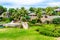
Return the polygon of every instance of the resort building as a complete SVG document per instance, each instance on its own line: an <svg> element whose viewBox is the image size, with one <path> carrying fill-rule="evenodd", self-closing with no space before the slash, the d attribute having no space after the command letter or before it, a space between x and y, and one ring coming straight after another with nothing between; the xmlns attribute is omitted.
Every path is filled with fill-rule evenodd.
<svg viewBox="0 0 60 40"><path fill-rule="evenodd" d="M31 20L38 18L36 14L34 13L30 13L29 16Z"/></svg>
<svg viewBox="0 0 60 40"><path fill-rule="evenodd" d="M60 16L53 16L45 15L47 16L43 16L41 19L42 23L46 22L47 21L51 21L55 18L56 18L60 17Z"/></svg>
<svg viewBox="0 0 60 40"><path fill-rule="evenodd" d="M60 12L60 8L56 9L53 11Z"/></svg>

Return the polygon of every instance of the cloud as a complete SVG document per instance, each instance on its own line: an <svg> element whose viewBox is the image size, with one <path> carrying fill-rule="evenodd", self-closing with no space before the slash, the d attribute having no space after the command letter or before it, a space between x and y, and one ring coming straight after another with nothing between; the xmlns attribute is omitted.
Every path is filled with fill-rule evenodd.
<svg viewBox="0 0 60 40"><path fill-rule="evenodd" d="M60 6L60 2L51 2L46 4L49 6L53 6L51 7L56 6Z"/></svg>
<svg viewBox="0 0 60 40"><path fill-rule="evenodd" d="M3 5L4 7L11 8L15 8L26 7L26 8L33 7L41 7L54 6L60 6L60 0L0 0L0 5Z"/></svg>
<svg viewBox="0 0 60 40"><path fill-rule="evenodd" d="M7 2L17 5L33 5L34 4L43 2L45 0L0 0L1 3Z"/></svg>
<svg viewBox="0 0 60 40"><path fill-rule="evenodd" d="M0 5L2 5L8 8L17 8L18 7L19 8L23 6L25 7L28 6L26 7L30 6L34 5L32 6L37 5L39 4L37 3L41 3L45 1L46 0L0 0Z"/></svg>

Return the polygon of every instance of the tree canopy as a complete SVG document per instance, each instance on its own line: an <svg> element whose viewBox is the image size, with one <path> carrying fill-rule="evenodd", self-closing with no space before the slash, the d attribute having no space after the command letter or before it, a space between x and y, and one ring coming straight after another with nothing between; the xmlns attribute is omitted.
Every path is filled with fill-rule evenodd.
<svg viewBox="0 0 60 40"><path fill-rule="evenodd" d="M8 9L2 6L0 6L0 15L4 12L8 11L6 10Z"/></svg>

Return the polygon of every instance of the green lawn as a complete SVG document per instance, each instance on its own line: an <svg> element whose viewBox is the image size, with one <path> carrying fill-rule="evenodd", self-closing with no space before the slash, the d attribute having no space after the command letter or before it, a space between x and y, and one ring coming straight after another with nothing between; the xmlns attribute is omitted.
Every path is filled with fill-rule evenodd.
<svg viewBox="0 0 60 40"><path fill-rule="evenodd" d="M6 28L0 29L0 40L55 40L55 38L53 37L46 36L42 35L35 31L36 27L31 27L31 28L27 30L16 28Z"/></svg>

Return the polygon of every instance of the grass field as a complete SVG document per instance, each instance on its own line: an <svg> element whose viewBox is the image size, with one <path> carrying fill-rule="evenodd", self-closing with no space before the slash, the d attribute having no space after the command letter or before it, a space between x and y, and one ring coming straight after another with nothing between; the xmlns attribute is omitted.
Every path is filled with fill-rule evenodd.
<svg viewBox="0 0 60 40"><path fill-rule="evenodd" d="M6 28L0 29L0 40L55 40L55 38L53 37L46 36L42 35L35 31L36 27L34 28L35 27L31 27L31 28L27 30L16 28Z"/></svg>

